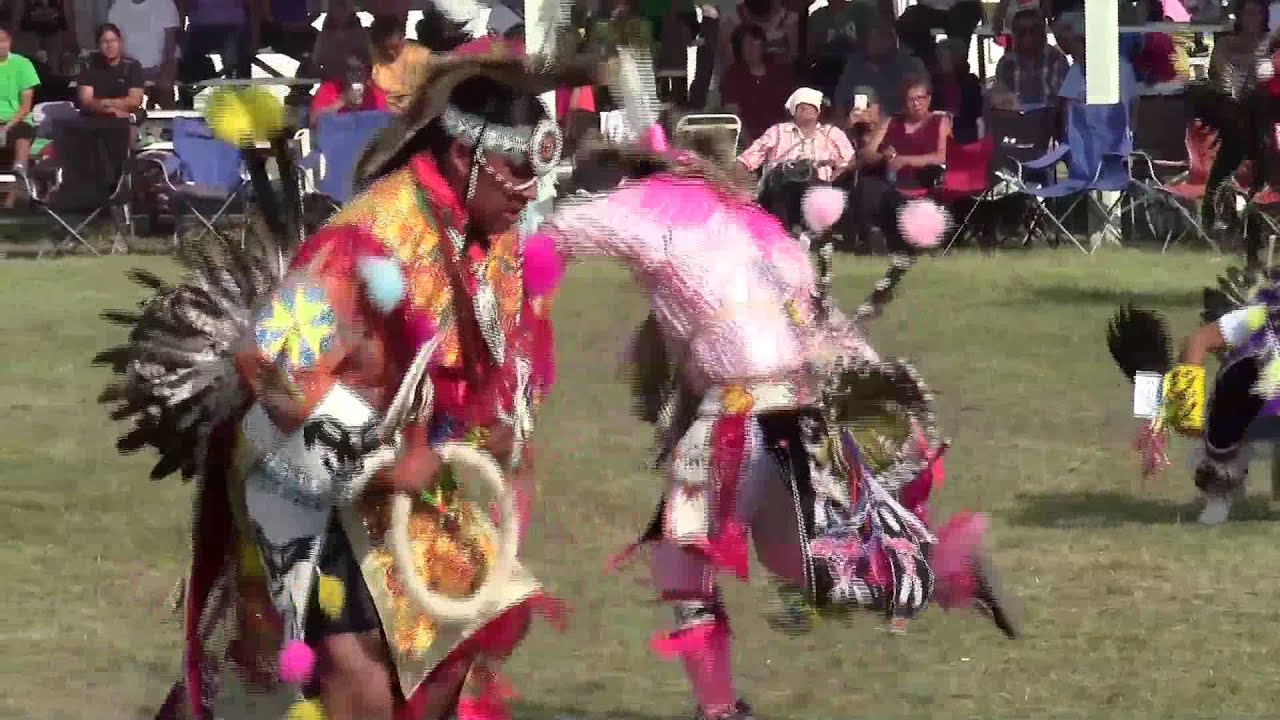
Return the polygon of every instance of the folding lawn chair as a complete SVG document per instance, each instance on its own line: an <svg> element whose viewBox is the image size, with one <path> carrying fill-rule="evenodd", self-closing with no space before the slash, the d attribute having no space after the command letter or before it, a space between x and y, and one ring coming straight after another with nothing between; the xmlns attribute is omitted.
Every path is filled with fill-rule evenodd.
<svg viewBox="0 0 1280 720"><path fill-rule="evenodd" d="M1156 227L1156 220L1163 220L1163 253L1174 242L1190 233L1198 236L1216 252L1220 252L1216 242L1205 231L1193 213L1196 204L1202 200L1212 157L1206 158L1205 140L1211 141L1212 132L1196 125L1191 117L1185 95L1154 95L1140 97L1137 102L1134 127L1134 200L1129 209L1135 226L1140 212L1152 237L1159 238L1162 234ZM1156 212L1165 216L1153 218Z"/></svg>
<svg viewBox="0 0 1280 720"><path fill-rule="evenodd" d="M129 122L113 118L90 118L78 116L53 119L51 131L54 154L52 172L34 171L23 178L32 204L53 219L67 234L65 240L55 245L56 251L62 252L77 242L95 254L99 254L85 238L81 232L103 213L119 209L124 213L123 224L117 225L111 252L127 251L127 245L121 237L121 227L132 229L127 201L128 167L132 134ZM69 218L80 217L84 218L73 227Z"/></svg>
<svg viewBox="0 0 1280 720"><path fill-rule="evenodd" d="M984 197L984 202L1001 201L1016 204L1017 210L1001 215L1019 218L1021 226L1027 227L1024 245L1037 230L1038 205L1020 192L1025 181L1019 179L1021 164L1044 156L1054 145L1056 138L1058 110L1046 106L1032 109L1020 110L990 109L987 114L985 136L992 138L993 146L989 169L989 184L992 191ZM1043 170L1030 173L1030 179L1036 182L1047 181L1052 170Z"/></svg>
<svg viewBox="0 0 1280 720"><path fill-rule="evenodd" d="M1102 212L1105 218L1103 233L1111 233L1119 243L1119 232L1110 221L1114 213L1121 207L1132 181L1129 169L1129 156L1132 151L1132 135L1129 128L1128 108L1125 104L1091 105L1072 101L1068 106L1068 141L1038 159L1019 164L1019 179L1023 185L1020 191L1036 201L1037 219L1047 217L1059 234L1066 237L1084 253L1091 253L1097 246L1087 250L1065 226L1064 221L1082 201ZM1067 178L1040 185L1027 182L1026 169L1041 172L1052 170L1060 162L1067 163ZM1120 197L1108 207L1103 205L1094 194L1099 191L1121 193ZM1053 214L1048 201L1067 200L1071 201L1061 216Z"/></svg>
<svg viewBox="0 0 1280 720"><path fill-rule="evenodd" d="M971 203L969 211L943 250L944 255L970 228L976 212L983 204L999 199L1002 188L992 181L991 165L994 155L996 142L993 136L989 135L973 143L963 144L957 143L954 138L948 139L946 154L946 167L941 184L932 193L942 205L955 206L967 200Z"/></svg>
<svg viewBox="0 0 1280 720"><path fill-rule="evenodd" d="M320 119L311 135L314 146L310 154L304 157L302 165L313 169L318 176L315 183L317 194L335 209L348 201L356 194L353 186L355 166L368 144L377 134L390 125L393 115L382 111L361 111L359 112L328 114Z"/></svg>
<svg viewBox="0 0 1280 720"><path fill-rule="evenodd" d="M212 130L203 120L185 117L174 117L172 124L172 153L161 150L148 150L139 154L139 160L159 166L163 180L175 199L204 226L190 242L198 242L207 231L222 236L216 224L229 214L236 202L240 201L241 219L239 230L242 244L246 241L249 212L249 180L239 148L214 137ZM178 224L175 220L174 241L176 247L179 242Z"/></svg>
<svg viewBox="0 0 1280 720"><path fill-rule="evenodd" d="M742 123L738 116L730 114L691 114L680 118L674 131L674 141L683 144L685 140L691 140L691 135L706 133L712 136L718 149L736 155L738 143L741 136ZM734 158L728 157L729 162Z"/></svg>

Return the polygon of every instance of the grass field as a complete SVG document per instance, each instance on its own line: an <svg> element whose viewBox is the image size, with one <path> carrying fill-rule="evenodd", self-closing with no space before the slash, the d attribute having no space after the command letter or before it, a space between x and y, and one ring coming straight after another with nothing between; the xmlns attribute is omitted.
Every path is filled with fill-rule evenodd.
<svg viewBox="0 0 1280 720"><path fill-rule="evenodd" d="M1253 500L1236 514L1242 520L1214 530L1197 526L1183 440L1162 487L1138 495L1127 384L1113 367L1102 340L1105 318L1127 297L1168 311L1176 334L1190 329L1198 312L1199 291L1223 266L1207 256L1104 252L1092 258L1048 251L987 258L974 255L926 261L905 280L903 293L873 331L882 354L912 357L938 394L943 427L954 439L939 510L980 509L993 513L995 556L1026 605L1026 638L1009 643L976 616L932 611L898 638L871 619L796 639L771 632L753 603L774 597L758 571L751 585L729 584L742 691L764 717L809 720L860 718L1076 718L1275 717L1271 654L1280 651L1274 585L1280 566L1274 517L1261 494L1266 483L1255 478ZM96 317L100 308L129 306L138 296L122 275L133 263L167 271L159 257L5 263L0 295L2 428L0 443L0 575L6 578L0 608L0 718L148 718L175 675L178 631L162 607L185 563L190 489L175 481L146 480L149 457L119 458L113 450L114 429L93 399L107 375L87 363L93 352L119 336ZM645 470L650 435L630 415L625 389L614 373L618 352L645 308L618 269L591 264L572 269L557 308L560 382L541 419L541 498L525 556L550 589L575 603L570 629L563 635L539 625L508 669L523 697L516 718L655 719L686 716L691 707L678 668L650 658L647 637L669 614L651 603L639 568L605 577L602 566L648 519L661 484ZM883 259L840 258L837 286L842 304L852 307L884 268Z"/></svg>

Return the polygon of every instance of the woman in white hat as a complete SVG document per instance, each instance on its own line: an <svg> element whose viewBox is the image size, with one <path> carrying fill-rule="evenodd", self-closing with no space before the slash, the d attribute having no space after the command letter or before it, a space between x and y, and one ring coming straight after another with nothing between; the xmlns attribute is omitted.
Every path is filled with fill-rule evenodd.
<svg viewBox="0 0 1280 720"><path fill-rule="evenodd" d="M855 151L844 131L837 127L819 122L820 111L824 98L820 91L809 88L799 88L787 99L785 106L792 119L772 126L738 157L737 162L747 170L753 172L763 169L760 202L789 228L801 222L800 203L804 190L814 182L832 183L853 166Z"/></svg>

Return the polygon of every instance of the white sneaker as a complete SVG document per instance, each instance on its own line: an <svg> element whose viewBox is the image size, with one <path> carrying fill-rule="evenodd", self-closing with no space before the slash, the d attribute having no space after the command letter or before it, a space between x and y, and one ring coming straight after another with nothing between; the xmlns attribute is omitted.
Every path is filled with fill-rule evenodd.
<svg viewBox="0 0 1280 720"><path fill-rule="evenodd" d="M1232 501L1229 496L1215 495L1207 495L1205 506L1199 518L1199 522L1204 525L1211 526L1219 525L1227 521Z"/></svg>

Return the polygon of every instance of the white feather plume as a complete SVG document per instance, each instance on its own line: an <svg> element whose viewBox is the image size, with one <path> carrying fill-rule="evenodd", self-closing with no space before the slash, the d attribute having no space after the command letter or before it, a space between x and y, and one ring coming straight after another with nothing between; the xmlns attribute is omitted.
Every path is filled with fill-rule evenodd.
<svg viewBox="0 0 1280 720"><path fill-rule="evenodd" d="M618 58L611 70L610 85L622 107L627 123L634 134L638 136L658 121L662 107L658 99L656 81L651 53L647 47L636 47L624 46L618 48Z"/></svg>

